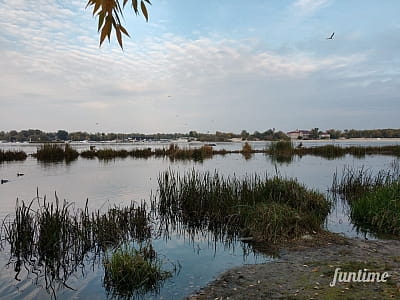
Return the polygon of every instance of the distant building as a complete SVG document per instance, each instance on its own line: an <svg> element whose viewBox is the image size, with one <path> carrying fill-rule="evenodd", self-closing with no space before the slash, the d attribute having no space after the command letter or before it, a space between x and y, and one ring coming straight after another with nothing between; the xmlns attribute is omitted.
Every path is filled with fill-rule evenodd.
<svg viewBox="0 0 400 300"><path fill-rule="evenodd" d="M292 139L308 139L310 136L310 131L306 130L297 130L293 131L287 132L287 135Z"/></svg>
<svg viewBox="0 0 400 300"><path fill-rule="evenodd" d="M330 139L330 134L327 132L322 132L319 134L319 138L322 139Z"/></svg>

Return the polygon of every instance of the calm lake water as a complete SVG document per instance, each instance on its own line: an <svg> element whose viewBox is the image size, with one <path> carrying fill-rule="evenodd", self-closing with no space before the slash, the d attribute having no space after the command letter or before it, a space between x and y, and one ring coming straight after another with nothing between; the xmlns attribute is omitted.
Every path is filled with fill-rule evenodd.
<svg viewBox="0 0 400 300"><path fill-rule="evenodd" d="M224 156L215 156L202 162L184 161L172 162L168 159L153 158L143 159L126 158L107 161L92 160L80 158L68 164L62 163L41 163L30 157L25 161L0 164L0 178L9 180L7 184L0 185L0 220L14 212L16 199L29 201L35 196L38 188L40 196L47 195L48 200L54 200L54 192L61 199L65 199L80 208L84 206L86 199L89 199L89 209L105 209L114 205L129 205L131 201L149 201L151 193L157 193L157 178L159 173L169 168L182 173L193 168L200 171L215 170L226 176L234 174L239 177L256 173L262 175L266 173L272 176L277 172L284 177L295 177L309 188L313 188L325 193L331 185L334 172L340 172L345 166L358 167L364 166L374 171L389 168L390 164L395 158L390 156L367 156L361 159L352 156L331 160L313 156L296 157L291 163L276 163L263 154L256 154L247 160L241 154L231 154ZM181 272L165 282L158 295L146 295L147 299L181 299L208 283L226 269L244 264L263 263L271 259L264 255L251 253L247 254L244 245L239 242L230 247L226 247L221 243L211 243L205 238L199 237L193 240L172 234L169 240L159 239L153 241L154 247L164 260L175 263L179 261L181 268ZM44 283L36 280L36 275L26 273L20 276L21 282L14 279L15 274L12 266L6 266L10 253L5 247L0 254L0 299L48 299L52 297L43 289ZM100 263L90 266L90 262L83 272L76 272L67 283L76 290L64 288L57 292L57 299L108 299L102 283L103 271ZM347 236L364 236L356 232L347 215L347 208L339 202L327 218L326 225L329 231L342 233ZM146 144L115 144L111 145L97 144L97 148L117 148L130 149L136 147L165 147L169 144L150 143ZM30 153L35 152L37 146L29 144L6 144L2 143L0 149L20 149ZM378 145L397 144L400 142L367 142L345 141L339 145ZM241 150L241 143L217 143L216 149ZM88 144L73 145L78 151L89 149ZM255 149L263 149L267 143L257 142L252 144ZM17 177L17 173L25 173L23 177ZM315 145L310 143L302 143L306 146ZM190 144L197 147L201 144ZM182 146L190 146L182 142Z"/></svg>

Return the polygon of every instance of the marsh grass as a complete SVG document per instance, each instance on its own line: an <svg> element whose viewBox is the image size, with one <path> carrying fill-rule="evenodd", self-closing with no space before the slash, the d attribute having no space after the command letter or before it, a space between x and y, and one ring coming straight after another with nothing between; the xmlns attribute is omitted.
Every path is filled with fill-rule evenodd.
<svg viewBox="0 0 400 300"><path fill-rule="evenodd" d="M350 210L350 217L355 224L358 230L378 234L390 234L400 236L400 168L399 161L396 160L391 163L391 167L386 170L382 170L374 173L370 170L363 168L356 169L347 167L342 171L341 179L335 172L331 190L332 193L348 203Z"/></svg>
<svg viewBox="0 0 400 300"><path fill-rule="evenodd" d="M226 241L250 236L256 240L261 240L275 243L283 239L289 239L297 237L302 234L320 230L323 221L330 210L330 204L322 194L308 189L293 179L284 179L279 177L263 178L255 175L239 179L234 176L225 178L216 172L212 173L208 172L202 173L193 170L181 176L170 170L160 174L158 181L159 187L158 199L154 199L153 206L157 211L164 231L169 233L170 229L183 229L192 234L196 234L207 231L212 233L216 240Z"/></svg>
<svg viewBox="0 0 400 300"><path fill-rule="evenodd" d="M214 154L212 147L205 145L199 148L181 148L175 144L170 144L169 148L156 149L152 150L151 148L139 149L134 149L129 151L125 150L106 149L96 150L89 150L81 152L81 156L85 158L92 158L96 157L99 159L106 160L118 158L124 158L128 157L139 158L148 158L152 156L159 157L166 157L173 161L178 160L188 160L201 161L205 159L211 158ZM216 152L219 154L226 154L221 152Z"/></svg>
<svg viewBox="0 0 400 300"><path fill-rule="evenodd" d="M119 247L110 254L105 255L103 262L105 273L103 283L107 292L115 297L121 297L125 299L130 299L134 296L144 295L148 292L157 292L160 288L164 280L172 276L172 272L163 270L163 262L158 257L151 244L148 243L140 246L138 250L130 245L123 245Z"/></svg>
<svg viewBox="0 0 400 300"><path fill-rule="evenodd" d="M281 141L277 142L272 142L265 150L265 152L275 158L283 160L285 158L297 155L297 156L312 155L322 157L326 159L334 159L344 157L346 154L361 158L367 155L387 155L400 156L400 145L378 146L367 146L369 147L355 146L343 147L336 145L327 145L311 147L295 147L291 141Z"/></svg>
<svg viewBox="0 0 400 300"><path fill-rule="evenodd" d="M265 153L270 155L272 161L280 163L290 163L292 162L295 155L295 149L293 143L290 141L280 141L276 142L271 142L271 144L265 149Z"/></svg>
<svg viewBox="0 0 400 300"><path fill-rule="evenodd" d="M313 147L305 148L303 147L299 148L295 148L295 154L300 155L298 156L307 155L312 155L322 157L328 159L336 159L342 157L343 157L347 154L355 154L350 151L350 148L342 147L335 145L324 145L322 146ZM362 147L357 147L358 149L362 149Z"/></svg>
<svg viewBox="0 0 400 300"><path fill-rule="evenodd" d="M98 211L92 214L91 222L92 228L93 239L97 246L103 251L111 247L116 247L122 242L132 240L143 242L151 237L150 217L148 212L144 203L136 207L133 203L127 207L118 207L110 208L107 212L102 214Z"/></svg>
<svg viewBox="0 0 400 300"><path fill-rule="evenodd" d="M18 199L14 217L10 216L4 219L1 228L1 248L9 244L11 253L9 264L13 264L17 281L23 267L31 273L37 275L38 279L44 279L46 290L55 296L56 290L60 287L69 287L67 282L70 276L79 269L83 270L85 261L90 258L94 259L102 255L109 249L130 241L142 242L149 239L151 235L151 226L150 215L147 211L144 203L137 207L133 202L130 206L111 208L104 213L97 212L89 213L87 200L84 209L76 209L73 204L58 199L56 194L54 203L47 201L46 197L41 198L37 195L28 205Z"/></svg>
<svg viewBox="0 0 400 300"><path fill-rule="evenodd" d="M400 181L390 183L375 189L373 191L366 193L361 196L351 204L351 217L359 227L363 227L378 233L386 233L400 236Z"/></svg>
<svg viewBox="0 0 400 300"><path fill-rule="evenodd" d="M381 170L375 173L371 170L364 167L356 168L345 166L341 172L340 179L337 172L334 173L332 186L330 190L333 194L337 195L350 202L355 199L368 192L370 192L378 188L383 187L400 180L400 165L398 160L394 160L391 164L390 168L385 170Z"/></svg>
<svg viewBox="0 0 400 300"><path fill-rule="evenodd" d="M64 160L68 162L77 159L80 154L68 144L65 144L64 146L57 143L48 143L40 146L37 151L33 156L37 158L38 160L46 162L56 162Z"/></svg>
<svg viewBox="0 0 400 300"><path fill-rule="evenodd" d="M290 141L279 141L277 142L271 142L271 143L266 150L269 154L274 155L285 155L290 156L288 155L293 155L295 150L293 143Z"/></svg>
<svg viewBox="0 0 400 300"><path fill-rule="evenodd" d="M6 161L22 161L26 159L27 158L27 154L23 151L3 150L0 149L0 163Z"/></svg>
<svg viewBox="0 0 400 300"><path fill-rule="evenodd" d="M200 162L206 159L212 158L214 155L241 154L247 159L251 158L254 153L264 153L270 155L273 160L279 162L285 162L289 163L293 161L294 156L312 155L322 157L328 159L333 159L342 157L348 154L358 157L363 157L366 155L380 154L381 155L400 155L400 146L368 147L342 147L334 145L327 145L307 148L303 147L295 147L291 141L279 141L277 142L272 142L269 146L262 150L256 150L252 148L250 144L246 142L243 146L241 150L214 150L210 145L204 145L198 148L180 148L178 145L171 143L168 148L158 148L154 150L150 148L127 150L122 149L120 150L113 149L87 150L80 153L81 157L90 159L97 158L103 160L107 160L130 157L137 158L142 158L157 157L168 158L172 161L183 160L192 160Z"/></svg>

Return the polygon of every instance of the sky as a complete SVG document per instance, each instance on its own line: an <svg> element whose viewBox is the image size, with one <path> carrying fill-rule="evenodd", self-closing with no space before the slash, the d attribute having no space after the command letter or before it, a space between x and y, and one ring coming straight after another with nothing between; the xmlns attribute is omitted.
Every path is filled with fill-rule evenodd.
<svg viewBox="0 0 400 300"><path fill-rule="evenodd" d="M18 130L32 128L48 131L129 132L156 133L200 131L198 132L239 132L244 129L250 132L275 128L285 131L318 127L322 129L347 129L400 128L400 17L400 0L265 0L239 1L153 0L149 8L149 23L141 16L135 16L129 7L125 8L123 24L132 37L124 39L124 50L120 49L114 38L100 47L96 21L84 0L0 0L0 130ZM335 32L332 40L325 39Z"/></svg>

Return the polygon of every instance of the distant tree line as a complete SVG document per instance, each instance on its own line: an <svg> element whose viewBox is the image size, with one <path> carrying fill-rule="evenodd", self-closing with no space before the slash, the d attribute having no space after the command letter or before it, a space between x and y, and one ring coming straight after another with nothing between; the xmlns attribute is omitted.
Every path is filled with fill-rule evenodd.
<svg viewBox="0 0 400 300"><path fill-rule="evenodd" d="M329 133L332 139L347 138L345 139L354 138L400 138L400 129L379 129L365 130L345 129L344 131L332 129L326 131Z"/></svg>
<svg viewBox="0 0 400 300"><path fill-rule="evenodd" d="M13 142L43 142L66 141L115 141L146 140L170 140L182 138L187 138L200 141L211 142L215 142L228 141L234 138L251 141L258 140L269 140L271 141L286 140L290 139L284 132L273 129L269 129L263 132L255 131L253 133L243 130L239 134L217 131L214 133L200 133L195 131L191 131L187 133L160 133L152 134L130 133L91 133L79 131L77 132L68 132L64 130L59 130L56 132L46 132L36 129L30 129L18 131L14 130L8 131L0 131L0 141ZM400 129L383 129L363 130L347 129L343 131L334 129L325 131L330 134L331 139L348 138L400 138ZM313 138L317 138L319 132L317 127L310 131Z"/></svg>

